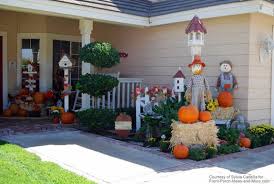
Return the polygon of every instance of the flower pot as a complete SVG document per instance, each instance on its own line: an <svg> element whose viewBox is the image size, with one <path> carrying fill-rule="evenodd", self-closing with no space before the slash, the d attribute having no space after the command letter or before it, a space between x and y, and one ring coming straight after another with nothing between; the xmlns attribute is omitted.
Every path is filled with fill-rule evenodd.
<svg viewBox="0 0 274 184"><path fill-rule="evenodd" d="M53 124L59 124L59 120L60 122L59 117L54 117L53 120Z"/></svg>
<svg viewBox="0 0 274 184"><path fill-rule="evenodd" d="M118 137L123 138L123 139L128 138L129 134L130 134L130 130L115 130L116 133Z"/></svg>
<svg viewBox="0 0 274 184"><path fill-rule="evenodd" d="M62 124L73 124L75 120L75 116L74 113L68 112L64 112L62 113L61 114L61 120Z"/></svg>

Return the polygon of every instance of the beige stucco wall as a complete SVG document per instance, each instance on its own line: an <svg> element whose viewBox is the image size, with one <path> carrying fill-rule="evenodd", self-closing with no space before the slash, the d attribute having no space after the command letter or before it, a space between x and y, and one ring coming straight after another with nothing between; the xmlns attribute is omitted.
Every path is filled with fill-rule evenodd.
<svg viewBox="0 0 274 184"><path fill-rule="evenodd" d="M233 61L233 72L237 77L239 84L239 89L234 93L236 107L240 108L243 113L247 116L249 120L264 120L269 121L270 117L271 75L271 63L260 64L259 59L259 43L263 35L267 34L271 35L274 22L270 17L256 14L244 14L246 15L230 16L203 20L208 30L206 37L205 47L202 50L203 59L207 65L205 69L205 74L208 78L211 86L214 87L219 73L218 63L226 59ZM129 56L121 60L121 64L113 68L112 71L119 72L125 77L133 77L144 78L145 85L151 85L155 84L164 85L171 85L173 75L177 70L180 65L188 79L190 76L190 72L187 66L191 61L190 51L187 45L187 37L184 32L187 25L186 22L147 28L141 28L116 25L95 22L92 38L98 41L106 41L110 42L121 51L127 52ZM78 20L66 19L62 18L5 11L0 10L0 17L6 17L0 20L0 31L8 32L8 63L17 62L17 33L45 33L47 39L46 43L44 67L47 67L47 71L50 71L52 66L52 39L70 39L77 40L80 36L78 25ZM13 72L9 70L9 89L12 90L16 88L16 77ZM44 72L46 75L45 83L51 87L52 76Z"/></svg>

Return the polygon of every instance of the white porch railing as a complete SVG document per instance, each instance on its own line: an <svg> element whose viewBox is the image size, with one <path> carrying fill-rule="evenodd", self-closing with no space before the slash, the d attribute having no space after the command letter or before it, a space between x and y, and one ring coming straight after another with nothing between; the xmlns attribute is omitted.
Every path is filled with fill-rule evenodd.
<svg viewBox="0 0 274 184"><path fill-rule="evenodd" d="M136 100L134 95L136 87L141 87L142 85L143 79L139 78L119 78L119 83L117 87L116 87L111 91L99 98L91 97L91 108L103 108L111 109L135 107L136 103ZM81 108L81 101L81 97L77 97L79 95L76 95L76 100L75 99L73 110L76 110Z"/></svg>

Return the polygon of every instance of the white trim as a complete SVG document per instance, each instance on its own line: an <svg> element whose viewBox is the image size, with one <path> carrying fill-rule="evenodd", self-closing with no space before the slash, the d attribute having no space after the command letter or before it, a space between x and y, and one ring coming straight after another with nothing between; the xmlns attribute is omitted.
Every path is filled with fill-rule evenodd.
<svg viewBox="0 0 274 184"><path fill-rule="evenodd" d="M246 1L226 4L196 9L163 15L150 17L151 18L146 17L131 15L119 12L105 10L89 7L78 5L47 0L40 1L34 0L0 0L0 7L4 9L34 13L47 15L54 16L58 16L77 19L81 19L85 18L103 22L110 22L120 24L125 24L133 26L142 26L140 27L155 26L169 24L178 22L187 21L192 19L194 15L198 14L200 18L211 18L225 16L242 14L251 13L261 13L273 16L274 14L273 12L274 6L273 4L264 0L260 0Z"/></svg>
<svg viewBox="0 0 274 184"><path fill-rule="evenodd" d="M271 123L274 127L274 50L272 50L272 56L271 60L272 64L271 62L272 67L271 86ZM274 39L274 25L272 25L272 39Z"/></svg>
<svg viewBox="0 0 274 184"><path fill-rule="evenodd" d="M39 84L40 88L39 91L43 91L47 90L47 78L48 74L45 69L45 68L47 65L47 46L46 48L47 41L46 43L47 37L47 33L18 33L17 36L17 85L17 89L21 89L22 80L21 63L22 58L21 57L22 39L40 39L39 46L39 56L40 62L39 67L40 73L39 80Z"/></svg>
<svg viewBox="0 0 274 184"><path fill-rule="evenodd" d="M97 21L112 22L121 24L125 24L137 26L148 26L148 18L144 17L126 14L118 12L111 11L77 5L47 0L42 0L44 1L38 0L0 0L0 7L4 9L9 9L18 11L22 11L26 12L44 14L54 16L59 16L71 18L75 18L79 19L84 18L92 19Z"/></svg>
<svg viewBox="0 0 274 184"><path fill-rule="evenodd" d="M3 39L3 62L2 67L3 65L3 71L1 71L3 76L3 83L2 81L3 87L2 85L3 95L2 97L3 101L3 109L6 109L8 106L8 68L7 51L7 32L0 32L0 35Z"/></svg>

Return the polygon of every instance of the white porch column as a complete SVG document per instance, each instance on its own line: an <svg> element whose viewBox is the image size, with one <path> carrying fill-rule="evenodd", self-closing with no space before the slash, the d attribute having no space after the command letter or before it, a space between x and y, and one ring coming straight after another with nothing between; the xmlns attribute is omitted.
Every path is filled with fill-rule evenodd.
<svg viewBox="0 0 274 184"><path fill-rule="evenodd" d="M83 47L88 44L91 43L91 36L93 28L93 22L92 20L82 19L79 22L79 26L80 32L82 36L82 47ZM82 61L82 75L89 73L94 73L94 69L91 65L90 63L86 63ZM89 109L90 107L90 95L84 94L82 94L82 109Z"/></svg>

